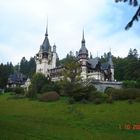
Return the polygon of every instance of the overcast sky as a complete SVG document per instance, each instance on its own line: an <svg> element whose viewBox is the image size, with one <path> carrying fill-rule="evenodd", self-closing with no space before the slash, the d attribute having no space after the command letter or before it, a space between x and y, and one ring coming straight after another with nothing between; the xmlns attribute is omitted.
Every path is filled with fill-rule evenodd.
<svg viewBox="0 0 140 140"><path fill-rule="evenodd" d="M48 17L49 39L51 45L56 44L59 58L65 57L68 52L72 50L74 52L80 49L81 45L83 27L85 32L86 47L93 55L93 57L96 57L98 51L98 56L100 56L107 52L111 49L113 55L123 57L127 56L128 52L131 47L132 49L136 48L140 54L140 22L135 22L134 27L127 31L123 30L125 26L135 12L136 8L128 6L125 4L117 4L112 0L97 0L95 3L95 0L0 0L0 18L1 16L0 25L0 63L4 63L12 61L16 65L21 59L24 55L28 60L31 56L33 57L39 50L39 48L43 41Z"/></svg>

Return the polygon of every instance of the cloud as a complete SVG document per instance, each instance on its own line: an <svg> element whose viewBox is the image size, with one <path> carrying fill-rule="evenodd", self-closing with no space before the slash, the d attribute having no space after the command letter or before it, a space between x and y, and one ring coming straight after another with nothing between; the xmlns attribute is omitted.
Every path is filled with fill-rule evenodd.
<svg viewBox="0 0 140 140"><path fill-rule="evenodd" d="M97 55L97 50L99 55L103 55L103 53L109 51L110 47L114 55L123 57L127 55L129 48L136 48L140 53L140 43L138 39L140 34L139 31L139 23L136 23L133 28L128 31L124 31L124 27L131 17L135 11L135 9L126 5L124 8L124 4L116 4L114 1L102 0L95 1L91 0L70 0L31 0L5 0L0 2L0 15L2 20L0 24L0 50L1 48L0 56L0 60L5 63L8 61L11 61L15 64L19 62L23 56L29 59L30 57L35 55L39 50L39 46L43 43L47 18L48 15L49 25L49 39L51 45L56 44L59 57L61 58L65 57L67 53L72 50L74 52L80 49L81 45L82 33L83 27L85 31L86 44L87 48L93 53L93 57Z"/></svg>

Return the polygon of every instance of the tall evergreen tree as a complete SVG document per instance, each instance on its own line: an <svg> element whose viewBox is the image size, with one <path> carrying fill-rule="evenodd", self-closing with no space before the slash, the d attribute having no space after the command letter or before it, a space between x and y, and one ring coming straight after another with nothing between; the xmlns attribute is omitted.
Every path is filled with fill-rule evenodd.
<svg viewBox="0 0 140 140"><path fill-rule="evenodd" d="M27 76L32 77L36 70L36 67L35 58L31 57L28 63L29 73L29 75Z"/></svg>
<svg viewBox="0 0 140 140"><path fill-rule="evenodd" d="M32 56L29 61L24 57L23 57L20 62L20 72L28 77L33 77L31 76L35 73L36 67L36 65L35 60Z"/></svg>
<svg viewBox="0 0 140 140"><path fill-rule="evenodd" d="M7 84L9 75L13 73L14 72L14 68L11 62L6 64L1 63L0 66L0 88L5 88Z"/></svg>
<svg viewBox="0 0 140 140"><path fill-rule="evenodd" d="M27 75L28 73L28 62L25 57L23 57L20 62L20 71L22 74Z"/></svg>

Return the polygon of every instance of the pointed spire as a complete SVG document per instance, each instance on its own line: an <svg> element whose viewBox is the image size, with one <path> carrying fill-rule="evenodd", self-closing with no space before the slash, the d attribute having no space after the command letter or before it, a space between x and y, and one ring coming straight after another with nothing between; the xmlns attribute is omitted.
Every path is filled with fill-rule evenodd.
<svg viewBox="0 0 140 140"><path fill-rule="evenodd" d="M53 52L56 53L56 46L54 42L53 48Z"/></svg>
<svg viewBox="0 0 140 140"><path fill-rule="evenodd" d="M92 53L90 51L90 59L94 58L92 57Z"/></svg>
<svg viewBox="0 0 140 140"><path fill-rule="evenodd" d="M40 48L40 52L45 53L43 52L47 53L51 51L51 48L48 37L48 21L47 19L47 24L46 29L45 38Z"/></svg>
<svg viewBox="0 0 140 140"><path fill-rule="evenodd" d="M84 28L83 30L82 41L82 43L85 43L84 31Z"/></svg>
<svg viewBox="0 0 140 140"><path fill-rule="evenodd" d="M84 28L83 31L83 40L85 40L84 37Z"/></svg>
<svg viewBox="0 0 140 140"><path fill-rule="evenodd" d="M81 47L79 51L79 56L80 54L84 54L88 55L88 51L85 45L84 30L83 28L82 40L81 43Z"/></svg>
<svg viewBox="0 0 140 140"><path fill-rule="evenodd" d="M48 17L47 19L47 23L45 36L48 36Z"/></svg>

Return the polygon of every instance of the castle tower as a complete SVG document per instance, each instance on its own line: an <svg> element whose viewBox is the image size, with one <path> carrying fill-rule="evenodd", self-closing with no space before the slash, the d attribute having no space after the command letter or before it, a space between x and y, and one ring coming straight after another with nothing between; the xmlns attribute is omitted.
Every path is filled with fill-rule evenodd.
<svg viewBox="0 0 140 140"><path fill-rule="evenodd" d="M80 62L82 70L81 75L83 79L87 79L87 67L88 55L88 51L85 45L84 30L83 33L81 44L81 47L79 51L78 58L79 62Z"/></svg>
<svg viewBox="0 0 140 140"><path fill-rule="evenodd" d="M52 54L53 52L52 63L52 68L55 68L56 66L57 55L56 50L56 45L54 43L53 48L53 50Z"/></svg>
<svg viewBox="0 0 140 140"><path fill-rule="evenodd" d="M111 74L111 81L114 81L114 63L113 65L111 50L108 55L108 63L110 64Z"/></svg>
<svg viewBox="0 0 140 140"><path fill-rule="evenodd" d="M36 70L37 74L38 72L42 73L46 76L50 75L49 74L49 69L51 69L55 67L56 67L56 62L55 58L57 58L52 55L56 55L56 49L55 47L55 52L52 52L51 50L51 46L49 42L48 35L48 27L46 27L45 39L44 39L43 43L40 47L40 49L38 53L36 55Z"/></svg>

